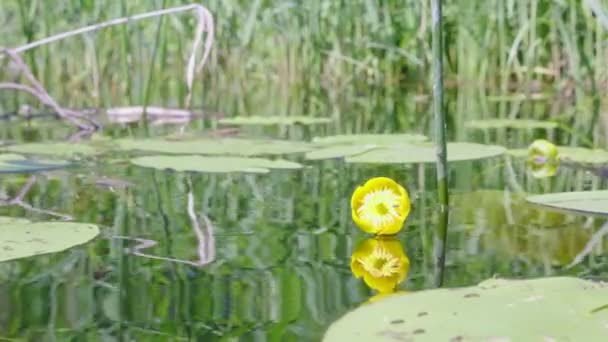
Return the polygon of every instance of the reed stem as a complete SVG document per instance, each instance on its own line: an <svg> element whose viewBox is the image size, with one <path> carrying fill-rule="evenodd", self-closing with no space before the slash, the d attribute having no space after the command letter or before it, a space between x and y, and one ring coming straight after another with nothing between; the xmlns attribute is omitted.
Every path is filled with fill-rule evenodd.
<svg viewBox="0 0 608 342"><path fill-rule="evenodd" d="M433 107L435 127L435 138L437 159L436 162L436 168L439 208L439 218L435 233L434 253L435 269L434 279L436 287L440 287L443 283L447 237L447 232L449 209L448 184L446 133L445 115L443 105L443 76L442 21L442 0L432 0L432 46L433 94Z"/></svg>

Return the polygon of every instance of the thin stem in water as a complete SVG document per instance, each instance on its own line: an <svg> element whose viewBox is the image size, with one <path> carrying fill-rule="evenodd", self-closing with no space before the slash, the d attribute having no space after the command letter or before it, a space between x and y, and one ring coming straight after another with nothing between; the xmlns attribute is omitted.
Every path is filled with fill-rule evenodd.
<svg viewBox="0 0 608 342"><path fill-rule="evenodd" d="M439 206L439 219L435 234L434 252L435 270L435 285L439 288L443 283L447 237L447 231L449 211L447 156L445 115L443 105L443 71L442 30L442 13L441 15L442 4L442 0L432 0L432 50L433 60L432 64L433 76L433 105L435 128L435 137L437 156L436 166Z"/></svg>

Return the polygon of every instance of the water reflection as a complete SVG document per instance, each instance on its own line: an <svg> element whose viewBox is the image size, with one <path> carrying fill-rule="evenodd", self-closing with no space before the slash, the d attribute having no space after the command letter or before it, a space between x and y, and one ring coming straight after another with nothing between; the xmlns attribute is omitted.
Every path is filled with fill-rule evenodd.
<svg viewBox="0 0 608 342"><path fill-rule="evenodd" d="M367 239L360 243L352 253L350 266L353 274L358 278L362 278L367 286L381 293L390 293L395 291L398 285L404 281L409 271L410 265L410 260L406 255L400 242L394 237L376 237Z"/></svg>

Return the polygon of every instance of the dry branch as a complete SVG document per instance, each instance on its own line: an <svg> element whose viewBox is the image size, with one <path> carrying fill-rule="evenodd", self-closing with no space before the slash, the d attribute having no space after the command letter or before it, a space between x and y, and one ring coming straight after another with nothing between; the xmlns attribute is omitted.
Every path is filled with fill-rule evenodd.
<svg viewBox="0 0 608 342"><path fill-rule="evenodd" d="M49 94L33 75L30 70L18 54L34 48L75 36L109 27L175 13L194 11L198 18L198 22L191 52L189 57L185 75L188 92L185 103L190 106L194 76L201 71L207 60L214 40L214 20L212 14L203 6L199 4L191 4L189 5L181 6L148 12L136 15L114 19L104 22L61 33L26 44L12 49L1 48L0 60L6 55L12 59L31 84L31 87L14 83L0 83L0 89L10 89L28 92L37 98L44 104L55 110L60 117L69 121L81 129L89 131L97 129L101 127L96 121L87 117L81 112L61 107ZM203 40L203 32L207 32L203 54L197 67L196 65L196 53Z"/></svg>

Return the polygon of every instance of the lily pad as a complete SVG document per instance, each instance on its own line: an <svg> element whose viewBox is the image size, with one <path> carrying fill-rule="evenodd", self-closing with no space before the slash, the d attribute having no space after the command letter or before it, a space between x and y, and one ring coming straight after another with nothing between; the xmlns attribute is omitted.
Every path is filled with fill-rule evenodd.
<svg viewBox="0 0 608 342"><path fill-rule="evenodd" d="M608 190L598 190L596 191L566 192L560 193L551 193L547 194L530 196L525 199L529 202L553 208L582 213L595 215L608 216Z"/></svg>
<svg viewBox="0 0 608 342"><path fill-rule="evenodd" d="M0 262L45 254L58 252L66 250L75 246L83 244L95 238L99 233L99 228L93 224L73 222L31 222L25 219L6 217L0 217Z"/></svg>
<svg viewBox="0 0 608 342"><path fill-rule="evenodd" d="M15 153L37 155L52 156L70 158L95 155L101 152L93 146L81 143L53 142L49 142L47 143L29 143L5 146L0 149L1 150L7 151Z"/></svg>
<svg viewBox="0 0 608 342"><path fill-rule="evenodd" d="M487 119L485 120L473 120L465 123L465 127L469 128L480 129L500 129L504 128L523 129L554 129L558 127L558 123L547 121L534 120L514 119Z"/></svg>
<svg viewBox="0 0 608 342"><path fill-rule="evenodd" d="M338 158L342 158L348 156L352 156L360 154L379 147L376 145L340 145L338 146L331 146L317 150L306 153L305 157L308 160L321 160Z"/></svg>
<svg viewBox="0 0 608 342"><path fill-rule="evenodd" d="M234 172L257 173L267 173L272 169L282 169L293 170L302 168L301 164L280 159L274 160L259 158L231 157L209 157L192 155L178 156L158 156L147 156L131 159L131 163L139 166L163 170L187 171L209 173L229 173Z"/></svg>
<svg viewBox="0 0 608 342"><path fill-rule="evenodd" d="M219 123L223 125L248 126L260 126L283 125L293 125L297 124L304 125L308 125L327 124L333 121L329 118L298 116L252 116L242 117L236 116L238 117L220 119Z"/></svg>
<svg viewBox="0 0 608 342"><path fill-rule="evenodd" d="M591 165L596 164L604 164L608 163L608 151L601 149L592 149L580 147L562 146L557 146L558 152L562 160ZM528 156L528 149L512 149L507 152L510 155L517 158Z"/></svg>
<svg viewBox="0 0 608 342"><path fill-rule="evenodd" d="M437 289L393 295L362 306L347 314L330 326L323 339L327 342L390 341L602 341L606 339L606 322L608 318L608 289L607 285L568 277L551 277L539 279L521 280L489 279L476 286L450 289Z"/></svg>
<svg viewBox="0 0 608 342"><path fill-rule="evenodd" d="M8 153L6 154L0 154L0 174L5 173L27 173L47 171L62 168L69 165L69 163L62 161L44 161L28 159L21 155L17 154Z"/></svg>
<svg viewBox="0 0 608 342"><path fill-rule="evenodd" d="M331 145L388 145L408 143L423 142L428 141L428 137L418 134L404 133L406 134L362 134L340 135L321 137L317 137L313 138L313 143L324 146Z"/></svg>
<svg viewBox="0 0 608 342"><path fill-rule="evenodd" d="M191 154L214 155L249 156L264 155L278 155L308 152L314 149L312 145L302 142L282 140L262 140L227 138L207 138L183 140L171 140L159 138L161 139L120 139L116 141L119 149L126 150L132 150L172 154Z"/></svg>
<svg viewBox="0 0 608 342"><path fill-rule="evenodd" d="M426 163L434 163L436 160L436 148L431 144L402 144L384 148L377 148L361 154L346 157L345 161L349 163L395 164ZM449 162L473 160L496 157L502 155L507 150L501 146L456 142L447 144L447 156Z"/></svg>

